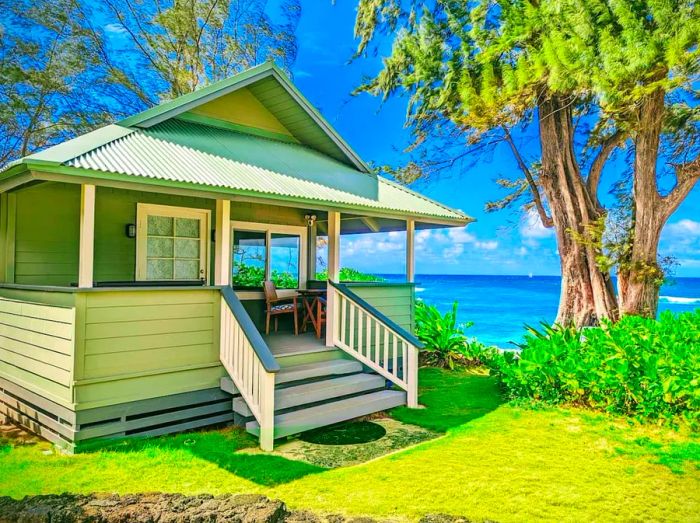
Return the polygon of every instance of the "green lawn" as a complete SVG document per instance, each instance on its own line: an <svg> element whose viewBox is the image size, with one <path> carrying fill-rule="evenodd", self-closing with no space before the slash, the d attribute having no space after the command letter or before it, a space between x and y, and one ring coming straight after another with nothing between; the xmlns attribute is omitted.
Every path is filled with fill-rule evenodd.
<svg viewBox="0 0 700 523"><path fill-rule="evenodd" d="M532 410L501 403L493 380L484 375L428 369L421 372L421 402L428 408L420 410L396 409L393 417L443 432L445 436L358 466L329 470L274 456L235 452L256 445L253 439L236 430L212 431L123 444L111 450L73 456L44 453L50 445L0 446L0 494L20 497L27 494L71 492L117 492L160 491L190 493L257 492L283 499L290 507L398 519L415 519L427 513L447 513L500 521L545 520L557 521L640 520L700 521L700 437L663 428L631 426L624 420L576 410L550 409Z"/></svg>

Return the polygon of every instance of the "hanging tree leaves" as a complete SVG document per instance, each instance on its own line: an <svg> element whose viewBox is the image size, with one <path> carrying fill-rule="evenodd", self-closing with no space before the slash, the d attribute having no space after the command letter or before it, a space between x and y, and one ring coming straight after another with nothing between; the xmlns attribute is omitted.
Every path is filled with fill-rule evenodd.
<svg viewBox="0 0 700 523"><path fill-rule="evenodd" d="M0 30L0 165L165 100L179 96L268 60L273 60L288 70L296 59L296 28L301 13L299 0L287 0L278 5L280 15L273 18L265 0L19 0L4 3L0 0L4 15Z"/></svg>
<svg viewBox="0 0 700 523"><path fill-rule="evenodd" d="M450 126L461 133L461 145L466 151L483 140L503 139L509 145L523 178L506 184L516 191L492 208L523 201L523 183L531 190L525 207L535 206L543 223L554 225L562 265L563 289L557 321L582 325L595 322L600 316L617 317L618 307L607 273L611 268L601 239L606 230L607 212L599 198L602 173L610 157L623 145L635 146L629 263L616 268L633 273L636 255L646 267L656 264L658 237L642 239L641 230L652 225L646 215L669 214L659 210L658 197L648 198L652 188L659 197L657 162L670 162L663 144L675 144L679 152L693 149L697 127L690 88L697 79L698 9L694 1L554 0L529 1L515 0L465 2L436 0L427 4L396 0L360 0L356 24L360 55L369 52L373 41L383 35L393 35L393 46L381 72L361 89L386 97L400 90L410 95L407 122L423 146L431 145L427 137L437 128ZM666 212L683 199L694 182L698 165L693 152L676 167L676 187L668 196ZM528 161L513 139L514 131L537 132L539 155ZM655 92L659 119L643 112ZM653 314L653 310L641 311L638 303L624 312ZM656 217L652 229L659 232L664 220ZM626 280L645 279L641 273ZM658 283L649 288L658 294Z"/></svg>

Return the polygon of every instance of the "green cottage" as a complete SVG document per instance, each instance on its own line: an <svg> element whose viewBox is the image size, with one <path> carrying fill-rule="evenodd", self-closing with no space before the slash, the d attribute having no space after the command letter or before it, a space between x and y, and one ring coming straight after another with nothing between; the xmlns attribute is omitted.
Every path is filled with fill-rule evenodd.
<svg viewBox="0 0 700 523"><path fill-rule="evenodd" d="M420 343L412 334L414 298L414 233L421 229L466 225L471 218L374 174L276 66L268 63L7 165L0 176L0 413L72 452L98 439L156 435L236 421L258 436L262 449L271 449L276 438L402 405L417 406L417 353ZM406 231L406 284L339 282L339 235L383 231ZM299 292L298 326L309 313L318 320L325 302L325 334L315 327L295 335L290 313L271 317L280 330L266 335L267 309L284 313ZM328 281L316 281L316 240L327 236ZM275 281L280 305L267 305L260 280ZM327 290L322 298L308 289Z"/></svg>

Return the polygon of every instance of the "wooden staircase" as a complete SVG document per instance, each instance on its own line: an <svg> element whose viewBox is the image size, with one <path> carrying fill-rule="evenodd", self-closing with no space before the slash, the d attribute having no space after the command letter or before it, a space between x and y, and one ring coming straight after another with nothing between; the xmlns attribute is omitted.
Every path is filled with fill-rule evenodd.
<svg viewBox="0 0 700 523"><path fill-rule="evenodd" d="M387 389L387 380L378 374L366 372L362 364L355 360L347 359L344 352L338 349L328 349L308 335L298 337L298 350L290 349L289 344L295 342L294 337L282 335L270 337L266 340L281 368L275 376L275 396L274 437L279 438L344 421L406 404L406 392ZM233 409L243 422L248 432L259 436L259 424L242 396L235 396L232 402ZM234 392L233 384L230 378L223 378L222 389Z"/></svg>
<svg viewBox="0 0 700 523"><path fill-rule="evenodd" d="M229 375L221 379L221 388L234 395L232 406L237 418L249 432L259 436L261 449L272 450L275 439L292 435L403 405L417 407L417 380L419 340L343 285L329 282L328 292L329 304L333 303L335 308L328 336L334 346L328 347L311 333L302 336L280 335L264 339L253 323L234 291L229 287L222 287L220 343L220 360ZM400 390L388 389L389 383Z"/></svg>

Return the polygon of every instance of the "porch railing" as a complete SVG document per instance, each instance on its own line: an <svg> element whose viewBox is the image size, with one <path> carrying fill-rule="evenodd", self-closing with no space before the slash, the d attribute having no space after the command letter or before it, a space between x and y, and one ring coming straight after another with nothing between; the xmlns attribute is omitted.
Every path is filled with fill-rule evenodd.
<svg viewBox="0 0 700 523"><path fill-rule="evenodd" d="M414 408L418 406L417 397L418 373L418 350L424 346L417 338L376 309L345 285L329 281L328 292L334 293L335 316L333 337L334 345L343 350L374 371L383 376L399 387L407 392L407 406Z"/></svg>
<svg viewBox="0 0 700 523"><path fill-rule="evenodd" d="M274 439L274 411L275 375L280 369L272 353L233 290L229 286L221 289L220 360L260 426L260 445L263 450L272 450Z"/></svg>

